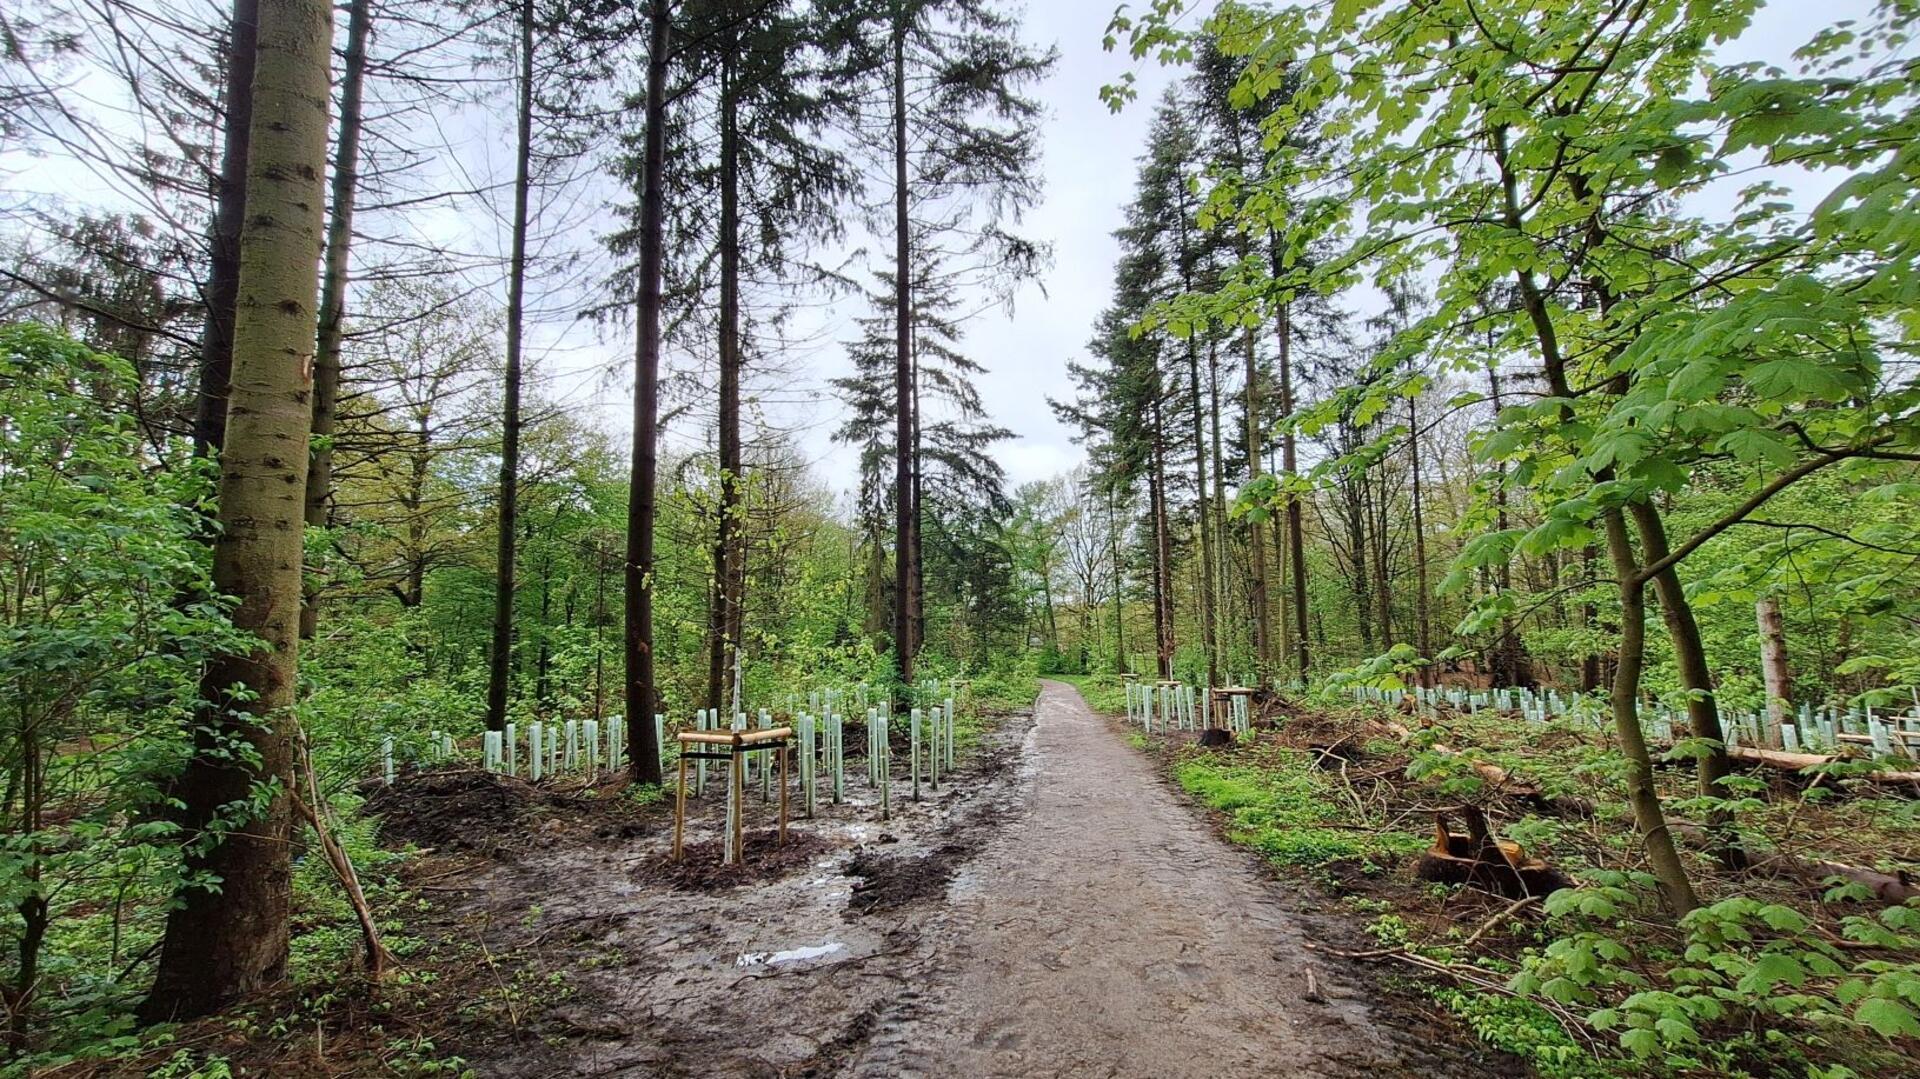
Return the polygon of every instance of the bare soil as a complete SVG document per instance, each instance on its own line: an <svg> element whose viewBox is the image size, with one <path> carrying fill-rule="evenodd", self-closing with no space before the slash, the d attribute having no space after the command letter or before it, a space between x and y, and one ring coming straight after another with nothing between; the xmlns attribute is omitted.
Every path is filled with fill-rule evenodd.
<svg viewBox="0 0 1920 1079"><path fill-rule="evenodd" d="M774 807L749 799L747 865L719 867L720 799L691 799L687 858L670 862L671 807L635 803L614 786L561 789L475 772L412 774L371 800L389 837L435 848L406 870L418 907L399 914L416 946L402 961L404 980L376 989L353 983L258 1004L260 1017L299 1015L280 1036L217 1020L182 1032L181 1043L226 1053L238 1075L294 1076L412 1073L456 1055L481 1076L1054 1076L1487 1075L1515 1070L1462 1044L1459 1033L1365 968L1308 948L1309 941L1354 946L1357 922L1217 837L1209 823L1068 686L1047 682L1032 714L1006 716L918 803L897 773L889 820L860 768L848 773L848 801L794 823L787 845L774 847Z"/></svg>

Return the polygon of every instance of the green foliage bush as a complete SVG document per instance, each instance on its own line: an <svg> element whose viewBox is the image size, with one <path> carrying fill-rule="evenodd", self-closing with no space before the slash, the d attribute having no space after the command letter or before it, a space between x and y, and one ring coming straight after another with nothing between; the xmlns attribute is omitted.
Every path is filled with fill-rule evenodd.
<svg viewBox="0 0 1920 1079"><path fill-rule="evenodd" d="M0 325L0 577L10 584L0 591L0 770L8 779L0 807L0 935L11 941L0 973L17 1022L38 1034L27 1061L45 1064L125 1047L129 986L122 975L157 939L159 906L173 893L181 872L166 783L190 746L201 664L215 651L242 646L211 591L198 508L208 492L204 470L175 459L163 468L155 453L184 453L184 447L151 447L128 412L99 407L136 391L133 368L38 324Z"/></svg>

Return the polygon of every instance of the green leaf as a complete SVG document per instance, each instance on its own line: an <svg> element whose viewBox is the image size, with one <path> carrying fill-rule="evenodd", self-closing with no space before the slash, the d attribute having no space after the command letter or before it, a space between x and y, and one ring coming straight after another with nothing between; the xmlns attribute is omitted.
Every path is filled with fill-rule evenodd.
<svg viewBox="0 0 1920 1079"><path fill-rule="evenodd" d="M1890 1038L1900 1036L1913 1037L1920 1036L1920 1018L1907 1006L1898 1001L1883 997L1870 997L1860 1003L1854 1013L1855 1020L1872 1029L1883 1037Z"/></svg>

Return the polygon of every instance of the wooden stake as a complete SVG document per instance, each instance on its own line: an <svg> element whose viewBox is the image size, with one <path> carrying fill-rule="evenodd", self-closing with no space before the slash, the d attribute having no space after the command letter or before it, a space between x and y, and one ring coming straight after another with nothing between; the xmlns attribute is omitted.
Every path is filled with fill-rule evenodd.
<svg viewBox="0 0 1920 1079"><path fill-rule="evenodd" d="M673 839L672 860L677 862L681 859L682 853L687 787L688 760L683 751L679 761L678 774L678 781L676 785L676 801L675 824Z"/></svg>

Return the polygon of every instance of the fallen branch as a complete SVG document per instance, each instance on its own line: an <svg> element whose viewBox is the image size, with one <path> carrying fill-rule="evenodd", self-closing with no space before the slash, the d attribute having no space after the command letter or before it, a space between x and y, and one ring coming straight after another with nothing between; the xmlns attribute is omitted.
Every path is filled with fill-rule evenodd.
<svg viewBox="0 0 1920 1079"><path fill-rule="evenodd" d="M381 941L377 925L351 860L323 818L322 809L330 813L330 804L321 800L306 734L301 729L298 739L301 769L305 773L310 800L303 799L297 791L289 792L293 804L313 829L319 839L330 866L341 883L360 926L366 944L366 969L369 979L378 984L393 958Z"/></svg>

